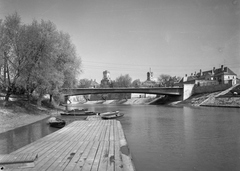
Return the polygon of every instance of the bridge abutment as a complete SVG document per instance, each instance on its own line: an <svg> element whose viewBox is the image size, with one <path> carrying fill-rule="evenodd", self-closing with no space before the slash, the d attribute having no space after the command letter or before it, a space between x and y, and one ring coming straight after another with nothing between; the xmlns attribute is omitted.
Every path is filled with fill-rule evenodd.
<svg viewBox="0 0 240 171"><path fill-rule="evenodd" d="M195 84L184 84L183 87L183 93L182 97L183 95L182 100L185 100L190 97L193 93L193 89Z"/></svg>

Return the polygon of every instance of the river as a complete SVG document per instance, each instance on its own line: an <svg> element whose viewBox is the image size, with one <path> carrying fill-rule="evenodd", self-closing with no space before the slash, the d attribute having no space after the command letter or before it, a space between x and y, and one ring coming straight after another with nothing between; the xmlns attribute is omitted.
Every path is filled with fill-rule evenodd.
<svg viewBox="0 0 240 171"><path fill-rule="evenodd" d="M114 110L118 110L125 114L124 117L117 119L121 122L133 159L133 161L137 171L155 171L159 170L168 171L179 170L190 171L194 170L215 171L223 170L230 171L240 171L240 108L220 108L198 107L176 107L166 106L144 105L100 105L79 105L80 108L87 108L91 111L97 111L101 112ZM18 129L13 130L6 133L0 134L0 154L9 153L19 148L24 145L55 131L56 129L46 126L46 120ZM69 123L78 118L76 117L61 117Z"/></svg>

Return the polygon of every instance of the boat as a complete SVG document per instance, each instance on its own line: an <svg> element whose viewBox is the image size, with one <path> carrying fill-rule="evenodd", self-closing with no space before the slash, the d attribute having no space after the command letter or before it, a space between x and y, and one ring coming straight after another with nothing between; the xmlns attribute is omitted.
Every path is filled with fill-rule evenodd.
<svg viewBox="0 0 240 171"><path fill-rule="evenodd" d="M114 119L124 116L124 114L122 113L115 113L117 114L112 114L101 116L102 119Z"/></svg>
<svg viewBox="0 0 240 171"><path fill-rule="evenodd" d="M102 116L115 115L119 113L119 111L108 111L110 112L104 112L99 114L102 118Z"/></svg>
<svg viewBox="0 0 240 171"><path fill-rule="evenodd" d="M88 108L85 108L81 109L74 109L67 112L69 113L77 113L81 112L88 111Z"/></svg>
<svg viewBox="0 0 240 171"><path fill-rule="evenodd" d="M48 122L51 127L59 128L63 128L65 126L66 122L63 120L59 118L55 117L50 117L52 118L49 118Z"/></svg>
<svg viewBox="0 0 240 171"><path fill-rule="evenodd" d="M82 111L80 112L74 113L70 112L69 114L69 112L61 113L60 114L64 116L86 116L91 115L95 115L98 113L91 111Z"/></svg>

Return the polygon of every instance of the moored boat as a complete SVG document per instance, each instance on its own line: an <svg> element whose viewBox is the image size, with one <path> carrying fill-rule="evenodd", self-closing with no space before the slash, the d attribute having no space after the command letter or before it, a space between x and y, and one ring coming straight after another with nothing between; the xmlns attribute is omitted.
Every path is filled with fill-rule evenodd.
<svg viewBox="0 0 240 171"><path fill-rule="evenodd" d="M91 111L80 111L82 112L74 113L70 113L68 112L64 113L60 113L61 115L66 116L86 116L91 115L95 115L98 113Z"/></svg>
<svg viewBox="0 0 240 171"><path fill-rule="evenodd" d="M115 113L117 114L112 114L101 116L102 119L114 119L124 116L124 114L122 113Z"/></svg>
<svg viewBox="0 0 240 171"><path fill-rule="evenodd" d="M88 108L84 108L80 109L74 109L67 112L69 113L79 113L83 112L88 111Z"/></svg>
<svg viewBox="0 0 240 171"><path fill-rule="evenodd" d="M104 112L99 114L102 118L102 116L115 115L119 113L119 111L108 111L110 112Z"/></svg>
<svg viewBox="0 0 240 171"><path fill-rule="evenodd" d="M51 127L59 128L63 128L65 126L66 122L63 120L59 118L55 117L50 117L52 118L49 118L48 122Z"/></svg>

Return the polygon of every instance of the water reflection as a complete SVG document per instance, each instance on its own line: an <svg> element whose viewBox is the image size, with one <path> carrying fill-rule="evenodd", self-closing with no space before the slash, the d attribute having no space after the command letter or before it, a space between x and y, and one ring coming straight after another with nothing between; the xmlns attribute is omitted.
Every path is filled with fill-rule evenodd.
<svg viewBox="0 0 240 171"><path fill-rule="evenodd" d="M0 154L7 154L18 149L47 135L57 130L59 130L58 129L50 127L46 124L47 120L47 119L41 121L25 126L12 130L5 132L0 134Z"/></svg>

